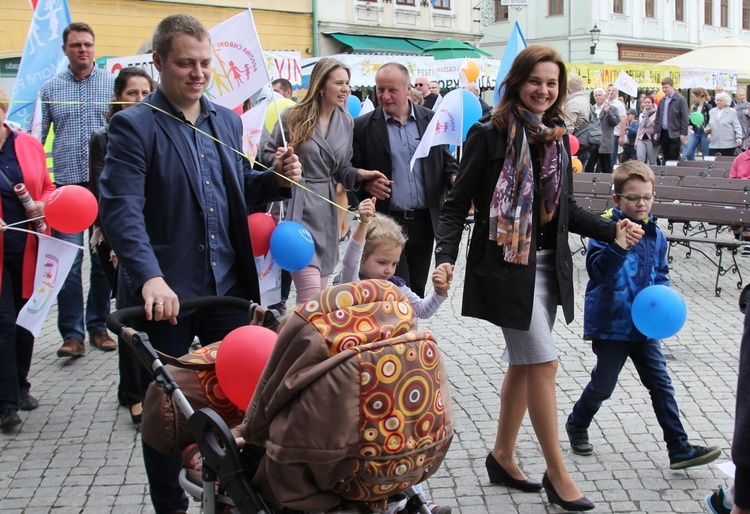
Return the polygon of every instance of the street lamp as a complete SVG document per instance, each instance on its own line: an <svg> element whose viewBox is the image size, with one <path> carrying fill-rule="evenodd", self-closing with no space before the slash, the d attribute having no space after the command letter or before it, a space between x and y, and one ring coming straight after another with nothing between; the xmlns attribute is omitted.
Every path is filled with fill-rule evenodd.
<svg viewBox="0 0 750 514"><path fill-rule="evenodd" d="M593 28L589 31L591 35L591 40L592 44L590 47L590 54L593 55L595 54L596 47L600 39L600 35L601 31L595 23Z"/></svg>

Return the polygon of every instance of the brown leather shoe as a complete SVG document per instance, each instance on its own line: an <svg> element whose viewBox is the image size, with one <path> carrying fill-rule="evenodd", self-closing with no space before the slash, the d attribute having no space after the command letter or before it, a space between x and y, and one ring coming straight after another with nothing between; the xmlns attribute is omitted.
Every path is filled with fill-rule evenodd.
<svg viewBox="0 0 750 514"><path fill-rule="evenodd" d="M77 358L83 356L85 353L85 348L82 341L80 339L73 337L69 337L64 339L64 343L61 347L57 352L57 357L70 357Z"/></svg>
<svg viewBox="0 0 750 514"><path fill-rule="evenodd" d="M117 344L109 335L106 331L90 334L90 344L104 351L113 351L117 349Z"/></svg>

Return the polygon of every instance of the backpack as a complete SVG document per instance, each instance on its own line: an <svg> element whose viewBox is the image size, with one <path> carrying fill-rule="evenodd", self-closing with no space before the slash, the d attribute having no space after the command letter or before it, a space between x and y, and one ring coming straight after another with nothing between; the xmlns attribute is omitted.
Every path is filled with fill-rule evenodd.
<svg viewBox="0 0 750 514"><path fill-rule="evenodd" d="M263 498L288 508L309 512L329 511L349 502L366 502L370 507L382 509L388 496L399 493L435 473L446 455L453 436L453 416L445 367L436 342L429 333L416 331L416 317L413 308L398 286L384 280L362 280L325 289L318 298L298 308L283 328L255 392L239 434L250 444L265 449L251 483Z"/></svg>
<svg viewBox="0 0 750 514"><path fill-rule="evenodd" d="M602 140L603 135L599 118L592 107L591 109L589 118L587 122L573 131L573 135L577 137L581 148L588 149L592 147L596 147L600 145Z"/></svg>

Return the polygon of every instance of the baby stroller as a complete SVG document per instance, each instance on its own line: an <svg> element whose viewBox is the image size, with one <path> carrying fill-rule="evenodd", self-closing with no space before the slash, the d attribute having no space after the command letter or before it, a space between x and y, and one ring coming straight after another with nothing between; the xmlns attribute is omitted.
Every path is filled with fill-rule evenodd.
<svg viewBox="0 0 750 514"><path fill-rule="evenodd" d="M398 288L386 281L365 281L333 287L323 292L319 299L297 309L281 332L242 422L236 429L247 443L240 449L224 419L209 407L195 410L148 341L148 335L125 326L143 316L142 307L119 310L110 316L107 327L124 338L184 415L203 459L201 488L181 475L181 484L187 493L201 501L204 512L275 513L328 512L398 512L430 514L423 497L411 487L437 471L453 436L453 419L445 372L437 347L429 334L414 331L416 320L413 310ZM222 307L243 309L256 316L264 309L242 299L210 297L181 302L181 310ZM375 380L373 362L384 362L378 373L393 372L383 380ZM390 384L394 401L400 408L385 409ZM370 388L363 376L374 378ZM261 316L269 324L273 318Z"/></svg>

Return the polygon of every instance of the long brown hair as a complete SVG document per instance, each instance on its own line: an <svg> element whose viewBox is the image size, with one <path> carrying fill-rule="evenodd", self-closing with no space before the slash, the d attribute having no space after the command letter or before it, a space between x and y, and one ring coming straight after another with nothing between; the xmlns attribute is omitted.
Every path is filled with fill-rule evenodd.
<svg viewBox="0 0 750 514"><path fill-rule="evenodd" d="M521 87L526 81L536 65L541 62L551 62L557 65L559 70L558 96L555 102L543 115L543 123L548 124L553 119L563 115L563 108L565 104L567 91L567 74L564 62L559 53L551 47L532 45L523 50L515 59L506 77L502 83L504 90L502 98L492 116L492 123L499 130L504 130L512 107L522 103L519 94Z"/></svg>
<svg viewBox="0 0 750 514"><path fill-rule="evenodd" d="M351 71L344 63L332 58L323 58L316 63L311 74L310 85L305 97L295 106L289 108L286 122L289 133L289 144L295 148L309 140L313 137L316 125L320 116L321 100L321 93L330 75L335 69L342 68L346 71L348 76L351 77ZM343 113L350 116L344 108ZM353 127L353 120L350 119Z"/></svg>

